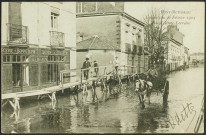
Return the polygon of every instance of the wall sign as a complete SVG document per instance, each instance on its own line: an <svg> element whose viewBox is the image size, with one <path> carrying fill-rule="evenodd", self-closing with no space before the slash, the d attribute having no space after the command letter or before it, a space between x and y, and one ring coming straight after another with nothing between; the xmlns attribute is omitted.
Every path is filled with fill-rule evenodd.
<svg viewBox="0 0 206 135"><path fill-rule="evenodd" d="M13 48L1 48L1 53L4 54L26 54L30 55L34 54L32 55L37 54L38 50L37 52L37 49L31 48L27 49Z"/></svg>
<svg viewBox="0 0 206 135"><path fill-rule="evenodd" d="M40 53L42 54L40 55L67 55L68 53L68 51L62 50L51 50L45 49L41 49Z"/></svg>

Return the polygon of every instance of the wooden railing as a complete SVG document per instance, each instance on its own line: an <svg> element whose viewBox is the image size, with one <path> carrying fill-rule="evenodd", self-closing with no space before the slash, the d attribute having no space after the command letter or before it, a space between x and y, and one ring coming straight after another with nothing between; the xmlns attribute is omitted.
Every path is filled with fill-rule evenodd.
<svg viewBox="0 0 206 135"><path fill-rule="evenodd" d="M98 70L99 68L98 75L96 76L95 70L94 72L95 67L93 67L85 69L76 69L64 70L60 71L60 85L65 83L69 83L70 82L65 82L64 79L64 75L66 74L70 74L69 77L70 77L70 81L71 81L73 77L74 78L74 82L79 81L82 83L84 79L84 71L89 70L89 78L94 77L94 76L98 77L109 76L116 74L116 71L114 66L100 66L99 65ZM138 69L137 69L138 67L136 66L126 65L122 65L118 67L118 75L124 76L133 74L137 73ZM141 66L140 68L142 68Z"/></svg>

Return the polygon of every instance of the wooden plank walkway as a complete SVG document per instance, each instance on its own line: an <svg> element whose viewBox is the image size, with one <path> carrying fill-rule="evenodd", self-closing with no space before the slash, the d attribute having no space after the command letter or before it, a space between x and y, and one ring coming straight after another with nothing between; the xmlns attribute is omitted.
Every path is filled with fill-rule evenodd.
<svg viewBox="0 0 206 135"><path fill-rule="evenodd" d="M62 85L49 87L38 90L27 91L23 92L10 93L2 94L1 100L2 98L3 100L6 99L16 98L23 97L35 96L40 95L47 94L58 91L68 88L70 88L74 86L82 84L80 83L82 82L70 82L72 83L67 83L63 84L63 88ZM96 77L92 77L94 78L90 78L87 80L83 80L82 83L89 82L95 80L99 79Z"/></svg>

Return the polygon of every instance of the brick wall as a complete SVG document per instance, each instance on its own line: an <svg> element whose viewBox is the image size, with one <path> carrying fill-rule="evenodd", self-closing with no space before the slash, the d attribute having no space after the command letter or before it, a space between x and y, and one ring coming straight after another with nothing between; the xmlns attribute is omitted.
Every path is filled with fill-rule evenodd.
<svg viewBox="0 0 206 135"><path fill-rule="evenodd" d="M21 2L9 2L9 23L14 24L22 25L22 21L21 8Z"/></svg>

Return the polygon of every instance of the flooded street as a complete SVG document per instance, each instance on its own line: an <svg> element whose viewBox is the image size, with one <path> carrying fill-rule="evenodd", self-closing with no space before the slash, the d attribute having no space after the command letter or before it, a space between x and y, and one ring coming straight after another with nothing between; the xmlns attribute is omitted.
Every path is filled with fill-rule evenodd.
<svg viewBox="0 0 206 135"><path fill-rule="evenodd" d="M146 108L142 109L137 95L132 84L128 86L125 84L125 89L122 89L120 95L109 95L109 93L103 93L98 86L96 90L99 102L93 102L92 94L92 90L88 90L88 95L84 95L81 91L79 94L66 94L61 96L57 96L57 100L56 104L51 104L51 101L46 97L40 101L33 99L25 99L24 102L20 102L21 109L13 113L12 109L9 105L2 110L1 117L2 132L7 133L14 131L18 133L166 133L187 132L193 132L196 120L199 114L204 93L204 67L198 67L194 68L192 67L184 71L173 72L167 77L170 83L170 87L167 107L163 107L163 101L161 93L158 94L154 92L152 94L150 107L146 101ZM186 117L178 123L174 119L178 118L174 115L180 115L180 116L187 104L191 105Z"/></svg>

